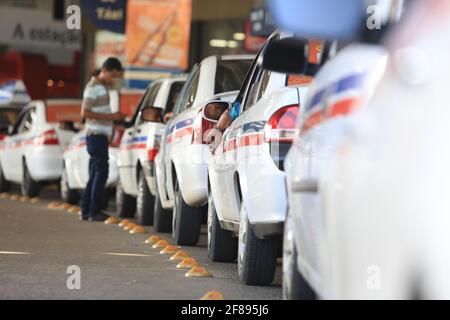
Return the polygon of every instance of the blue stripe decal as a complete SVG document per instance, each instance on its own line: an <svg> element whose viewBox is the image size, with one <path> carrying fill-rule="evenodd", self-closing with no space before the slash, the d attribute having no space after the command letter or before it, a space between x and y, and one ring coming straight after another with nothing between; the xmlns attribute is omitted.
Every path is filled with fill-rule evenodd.
<svg viewBox="0 0 450 320"><path fill-rule="evenodd" d="M341 79L315 94L308 105L305 109L305 113L309 111L318 105L325 102L324 99L328 97L326 96L339 94L346 91L360 88L365 78L365 74L357 73L359 74L354 74Z"/></svg>
<svg viewBox="0 0 450 320"><path fill-rule="evenodd" d="M149 137L145 136L140 136L142 137L137 137L129 139L124 143L129 144L130 144L138 142L147 142L147 138Z"/></svg>
<svg viewBox="0 0 450 320"><path fill-rule="evenodd" d="M330 93L336 94L349 90L356 89L360 87L364 79L364 75L360 74L356 74L345 78L341 80L335 85L334 90Z"/></svg>
<svg viewBox="0 0 450 320"><path fill-rule="evenodd" d="M242 130L243 128L243 133L256 132L263 130L266 123L266 121L256 121L248 123L247 123L243 125Z"/></svg>
<svg viewBox="0 0 450 320"><path fill-rule="evenodd" d="M193 118L189 118L191 119L187 119L180 122L176 124L176 129L180 129L188 126L192 124L193 124L194 120Z"/></svg>
<svg viewBox="0 0 450 320"><path fill-rule="evenodd" d="M179 122L173 125L169 128L167 130L167 135L170 135L176 129L181 129L188 126L193 124L194 120L194 118L190 118Z"/></svg>

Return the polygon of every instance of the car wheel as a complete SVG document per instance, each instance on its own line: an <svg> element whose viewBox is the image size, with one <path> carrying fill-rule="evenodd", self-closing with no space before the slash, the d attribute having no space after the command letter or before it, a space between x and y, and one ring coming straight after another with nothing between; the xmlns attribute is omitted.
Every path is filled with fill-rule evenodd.
<svg viewBox="0 0 450 320"><path fill-rule="evenodd" d="M10 191L10 185L9 181L7 181L4 175L3 170L1 164L0 166L0 192L6 192Z"/></svg>
<svg viewBox="0 0 450 320"><path fill-rule="evenodd" d="M173 218L172 235L175 241L176 245L189 245L193 246L197 244L199 239L201 226L202 216L202 208L195 208L188 206L185 202L182 197L181 191L179 187L177 182L175 186L175 202L173 210Z"/></svg>
<svg viewBox="0 0 450 320"><path fill-rule="evenodd" d="M238 247L238 272L241 282L248 285L268 285L273 281L275 274L279 241L276 237L267 239L258 239L251 227L245 209L245 203L242 201L241 208Z"/></svg>
<svg viewBox="0 0 450 320"><path fill-rule="evenodd" d="M297 252L294 239L294 232L292 224L292 218L289 213L286 218L284 233L283 246L283 298L286 300L312 300L316 299L316 295L309 285L305 280L298 270L297 259Z"/></svg>
<svg viewBox="0 0 450 320"><path fill-rule="evenodd" d="M172 211L168 210L165 210L162 206L158 190L158 188L156 188L156 193L154 203L154 227L155 231L160 232L172 232Z"/></svg>
<svg viewBox="0 0 450 320"><path fill-rule="evenodd" d="M138 196L136 202L136 218L138 223L142 225L153 225L154 221L154 201L155 199L153 195L151 194L147 184L143 170L141 170L139 174L138 187Z"/></svg>
<svg viewBox="0 0 450 320"><path fill-rule="evenodd" d="M26 163L24 161L23 168L23 175L21 187L21 191L23 195L31 197L35 197L38 196L40 190L40 186L38 182L33 180L31 176L27 167Z"/></svg>
<svg viewBox="0 0 450 320"><path fill-rule="evenodd" d="M60 195L63 201L70 204L74 205L78 204L78 203L80 199L80 194L78 190L72 189L70 187L68 183L68 174L66 169L64 166L62 173L60 181Z"/></svg>
<svg viewBox="0 0 450 320"><path fill-rule="evenodd" d="M236 238L231 231L226 230L221 227L219 221L215 207L212 195L211 193L208 198L208 217L207 221L208 231L208 256L212 262L234 262L237 257L237 248L238 242Z"/></svg>
<svg viewBox="0 0 450 320"><path fill-rule="evenodd" d="M124 218L130 218L134 217L136 209L136 198L133 197L125 193L121 185L120 178L117 183L116 190L116 205L118 216Z"/></svg>

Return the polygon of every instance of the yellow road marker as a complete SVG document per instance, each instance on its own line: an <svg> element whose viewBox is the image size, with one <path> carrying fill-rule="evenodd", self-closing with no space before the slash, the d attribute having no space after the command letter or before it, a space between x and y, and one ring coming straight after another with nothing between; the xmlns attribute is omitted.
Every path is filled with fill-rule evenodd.
<svg viewBox="0 0 450 320"><path fill-rule="evenodd" d="M224 296L218 291L210 291L206 293L200 300L225 300Z"/></svg>
<svg viewBox="0 0 450 320"><path fill-rule="evenodd" d="M147 240L146 238L145 243L152 244L153 244L160 240L160 237L155 235L150 236Z"/></svg>
<svg viewBox="0 0 450 320"><path fill-rule="evenodd" d="M59 209L65 210L69 209L72 205L71 205L67 203L62 203L59 207Z"/></svg>
<svg viewBox="0 0 450 320"><path fill-rule="evenodd" d="M156 248L165 248L168 244L169 243L165 240L160 240L158 241L151 247Z"/></svg>
<svg viewBox="0 0 450 320"><path fill-rule="evenodd" d="M160 254L170 254L172 255L178 251L180 249L176 246L172 245L167 245L164 249L160 251Z"/></svg>
<svg viewBox="0 0 450 320"><path fill-rule="evenodd" d="M130 221L126 219L122 221L118 224L118 226L123 228L124 227L130 223Z"/></svg>
<svg viewBox="0 0 450 320"><path fill-rule="evenodd" d="M9 197L9 194L7 193L0 193L0 199L5 199Z"/></svg>
<svg viewBox="0 0 450 320"><path fill-rule="evenodd" d="M14 194L10 196L10 200L16 201L20 199L20 196L15 194Z"/></svg>
<svg viewBox="0 0 450 320"><path fill-rule="evenodd" d="M68 212L73 213L77 213L82 209L78 206L72 206L68 208Z"/></svg>
<svg viewBox="0 0 450 320"><path fill-rule="evenodd" d="M34 197L32 198L31 198L30 202L31 204L35 204L39 202L40 200L40 198L38 197Z"/></svg>
<svg viewBox="0 0 450 320"><path fill-rule="evenodd" d="M212 277L214 276L210 273L204 268L203 267L197 266L198 267L194 267L188 271L185 275L187 277Z"/></svg>
<svg viewBox="0 0 450 320"><path fill-rule="evenodd" d="M186 252L182 250L180 250L175 253L175 254L170 257L170 260L174 261L178 260L182 260L188 258L190 258Z"/></svg>
<svg viewBox="0 0 450 320"><path fill-rule="evenodd" d="M134 223L131 223L127 224L124 228L124 230L129 231L133 229L134 227L138 226L138 225Z"/></svg>
<svg viewBox="0 0 450 320"><path fill-rule="evenodd" d="M196 260L192 258L184 258L176 267L176 268L181 269L191 269L198 266L198 264Z"/></svg>
<svg viewBox="0 0 450 320"><path fill-rule="evenodd" d="M61 204L59 202L53 201L49 203L48 208L53 209L59 209L59 208Z"/></svg>
<svg viewBox="0 0 450 320"><path fill-rule="evenodd" d="M21 196L20 198L20 202L26 202L30 200L30 197L28 196Z"/></svg>
<svg viewBox="0 0 450 320"><path fill-rule="evenodd" d="M128 232L131 234L140 234L147 233L147 230L141 226L137 226L135 227Z"/></svg>
<svg viewBox="0 0 450 320"><path fill-rule="evenodd" d="M106 219L104 223L108 225L115 225L120 223L120 219L114 216L112 216L107 219Z"/></svg>

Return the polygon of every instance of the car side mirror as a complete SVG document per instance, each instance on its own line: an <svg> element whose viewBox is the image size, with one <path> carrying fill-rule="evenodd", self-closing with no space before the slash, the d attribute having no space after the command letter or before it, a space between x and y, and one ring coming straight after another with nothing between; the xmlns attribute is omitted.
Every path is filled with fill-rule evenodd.
<svg viewBox="0 0 450 320"><path fill-rule="evenodd" d="M230 108L231 104L230 103L226 101L217 100L215 101L209 102L203 109L203 117L207 120L213 122L217 122L225 111L229 108Z"/></svg>
<svg viewBox="0 0 450 320"><path fill-rule="evenodd" d="M274 40L267 44L263 55L262 64L263 68L272 71L289 74L307 74L309 65L308 60L308 43L306 39L292 38L283 38L285 39Z"/></svg>
<svg viewBox="0 0 450 320"><path fill-rule="evenodd" d="M141 119L146 122L162 122L162 109L155 107L146 107L142 109L141 114Z"/></svg>

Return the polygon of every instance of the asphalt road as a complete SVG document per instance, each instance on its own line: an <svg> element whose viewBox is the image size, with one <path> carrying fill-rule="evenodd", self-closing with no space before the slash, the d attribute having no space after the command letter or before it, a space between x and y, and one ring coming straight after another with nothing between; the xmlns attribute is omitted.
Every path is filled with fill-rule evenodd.
<svg viewBox="0 0 450 320"><path fill-rule="evenodd" d="M186 270L180 270L175 267L177 263L169 260L170 255L163 255L144 241L151 235L158 235L172 243L170 234L156 234L151 227L146 228L149 233L132 235L117 226L94 222L79 221L77 213L70 213L66 210L48 208L49 201L58 200L57 192L53 190L44 190L38 203L34 204L6 199L0 199L0 299L191 299L198 299L209 291L220 291L226 299L281 299L280 264L274 284L268 287L255 287L242 285L238 280L236 264L214 263L209 261L206 251L206 231L204 227L199 246L182 248L212 274L213 278L185 278ZM67 273L69 266L78 266L80 271L80 289L67 289L67 280L73 273ZM18 194L17 190L11 192Z"/></svg>

